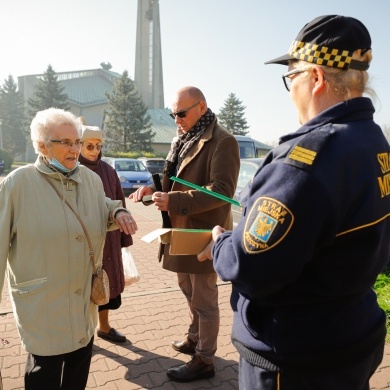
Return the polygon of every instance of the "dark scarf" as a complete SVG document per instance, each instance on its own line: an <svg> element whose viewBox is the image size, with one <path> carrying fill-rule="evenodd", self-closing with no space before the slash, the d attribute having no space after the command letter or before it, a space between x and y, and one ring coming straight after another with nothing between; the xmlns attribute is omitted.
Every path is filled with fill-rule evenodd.
<svg viewBox="0 0 390 390"><path fill-rule="evenodd" d="M192 147L201 137L204 133L206 129L215 118L215 114L208 108L206 112L198 121L191 130L174 138L171 144L171 148L166 158L166 161L163 173L169 176L167 177L175 176L180 167L181 163Z"/></svg>
<svg viewBox="0 0 390 390"><path fill-rule="evenodd" d="M107 169L108 164L101 160L102 156L101 150L96 161L92 161L87 159L80 154L79 159L80 164L88 168L97 174L98 174L102 181L104 189L106 196L112 199L116 199L116 194L115 189L112 185L112 178L110 178L110 174L109 169Z"/></svg>
<svg viewBox="0 0 390 390"><path fill-rule="evenodd" d="M79 159L80 164L81 164L87 167L93 171L95 172L99 169L98 168L102 155L101 150L96 161L93 161L89 160L82 156L82 155L80 152Z"/></svg>

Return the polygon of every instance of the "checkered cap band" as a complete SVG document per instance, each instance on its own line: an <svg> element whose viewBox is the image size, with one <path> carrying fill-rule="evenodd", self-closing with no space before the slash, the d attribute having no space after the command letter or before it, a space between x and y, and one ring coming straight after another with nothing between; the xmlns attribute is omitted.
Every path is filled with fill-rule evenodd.
<svg viewBox="0 0 390 390"><path fill-rule="evenodd" d="M347 70L350 66L352 59L352 55L353 53L346 50L341 50L320 45L311 43L307 43L298 41L294 41L291 45L288 53L293 57L300 60L326 66Z"/></svg>

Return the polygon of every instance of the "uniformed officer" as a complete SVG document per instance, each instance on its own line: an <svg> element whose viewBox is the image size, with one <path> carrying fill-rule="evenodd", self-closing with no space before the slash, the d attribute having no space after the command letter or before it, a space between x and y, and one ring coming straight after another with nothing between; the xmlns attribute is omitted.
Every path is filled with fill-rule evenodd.
<svg viewBox="0 0 390 390"><path fill-rule="evenodd" d="M374 108L370 99L362 95L369 92L367 71L372 57L370 36L365 26L354 18L336 15L325 15L317 18L305 25L291 45L286 55L267 62L288 65L287 72L282 75L284 83L298 112L301 127L293 133L283 136L278 147L271 151L255 176L249 190L242 220L234 231L226 231L218 226L213 229L213 242L199 257L200 261L212 257L215 269L223 281L232 281L233 288L231 303L234 314L232 341L240 354L239 389L328 390L369 390L369 379L382 360L386 328L384 312L379 307L372 287L378 275L389 261L390 213L390 148L380 128L373 120Z"/></svg>

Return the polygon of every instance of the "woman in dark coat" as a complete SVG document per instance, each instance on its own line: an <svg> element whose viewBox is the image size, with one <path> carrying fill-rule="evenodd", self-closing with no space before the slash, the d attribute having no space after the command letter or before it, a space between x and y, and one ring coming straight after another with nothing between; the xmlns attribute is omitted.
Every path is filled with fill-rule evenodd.
<svg viewBox="0 0 390 390"><path fill-rule="evenodd" d="M130 246L133 243L131 235L127 235L118 230L107 233L103 256L103 267L108 275L110 286L110 299L107 304L99 307L98 328L97 335L102 338L108 340L121 343L126 341L126 336L110 326L109 321L109 311L117 309L121 306L121 293L123 292L125 284L121 252L121 248ZM90 126L83 126L82 143L81 152L79 158L80 163L84 165L99 175L103 183L106 196L114 200L122 200L124 208L125 206L125 198L120 183L119 179L114 169L108 164L101 160L102 154L101 150L104 139L103 133L98 127Z"/></svg>

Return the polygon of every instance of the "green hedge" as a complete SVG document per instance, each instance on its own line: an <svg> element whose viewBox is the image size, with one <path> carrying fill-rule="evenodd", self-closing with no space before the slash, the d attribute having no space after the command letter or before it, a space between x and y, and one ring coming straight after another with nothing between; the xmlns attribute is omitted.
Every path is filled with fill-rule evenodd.
<svg viewBox="0 0 390 390"><path fill-rule="evenodd" d="M385 311L387 320L387 335L386 342L390 344L390 266L383 273L379 275L373 289L377 292L378 302L381 308Z"/></svg>
<svg viewBox="0 0 390 390"><path fill-rule="evenodd" d="M5 170L9 170L11 167L13 163L13 159L7 151L3 149L0 149L0 159L4 161L5 165L4 168Z"/></svg>

